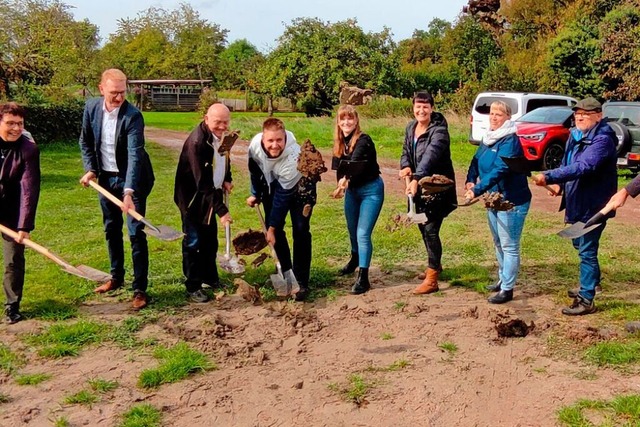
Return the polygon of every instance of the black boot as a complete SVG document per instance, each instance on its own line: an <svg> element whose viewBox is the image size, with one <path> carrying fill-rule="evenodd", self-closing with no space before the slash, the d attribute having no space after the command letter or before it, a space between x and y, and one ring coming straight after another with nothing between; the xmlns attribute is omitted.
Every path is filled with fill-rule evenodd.
<svg viewBox="0 0 640 427"><path fill-rule="evenodd" d="M513 298L513 290L499 290L501 291L497 293L488 299L488 302L494 304L502 304L512 300Z"/></svg>
<svg viewBox="0 0 640 427"><path fill-rule="evenodd" d="M339 270L339 274L342 275L346 275L351 274L355 271L358 266L359 260L358 253L356 252L351 252L351 257L349 261L343 268Z"/></svg>
<svg viewBox="0 0 640 427"><path fill-rule="evenodd" d="M486 289L487 290L491 292L499 292L501 289L501 283L500 279L497 279L494 283L485 287Z"/></svg>
<svg viewBox="0 0 640 427"><path fill-rule="evenodd" d="M357 278L353 286L352 285L351 293L355 295L362 294L366 292L370 289L370 285L368 275L368 268L360 268L358 272Z"/></svg>

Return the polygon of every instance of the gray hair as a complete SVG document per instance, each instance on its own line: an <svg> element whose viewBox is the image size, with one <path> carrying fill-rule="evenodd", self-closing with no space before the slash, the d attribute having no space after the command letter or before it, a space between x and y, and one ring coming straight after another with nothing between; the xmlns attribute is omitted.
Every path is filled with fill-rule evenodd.
<svg viewBox="0 0 640 427"><path fill-rule="evenodd" d="M503 101L493 101L490 107L496 107L508 116L511 117L512 113L511 108L508 104Z"/></svg>

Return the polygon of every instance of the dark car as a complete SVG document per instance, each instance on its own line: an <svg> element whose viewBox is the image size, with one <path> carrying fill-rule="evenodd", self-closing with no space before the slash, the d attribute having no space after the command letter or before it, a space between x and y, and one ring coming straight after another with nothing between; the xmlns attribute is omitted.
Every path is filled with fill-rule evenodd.
<svg viewBox="0 0 640 427"><path fill-rule="evenodd" d="M640 172L640 102L632 102L610 101L603 104L603 115L605 119L615 132L618 140L617 148L618 158L618 168L624 169L628 169L635 173Z"/></svg>
<svg viewBox="0 0 640 427"><path fill-rule="evenodd" d="M526 158L538 165L544 170L552 169L560 166L563 157L571 126L573 125L573 112L570 106L551 106L549 107L541 107L529 112L516 120L517 134L520 140Z"/></svg>

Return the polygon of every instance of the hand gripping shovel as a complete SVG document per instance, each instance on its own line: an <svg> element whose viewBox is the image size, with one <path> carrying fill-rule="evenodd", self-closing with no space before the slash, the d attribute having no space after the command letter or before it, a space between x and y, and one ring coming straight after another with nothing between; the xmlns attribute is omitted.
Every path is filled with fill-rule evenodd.
<svg viewBox="0 0 640 427"><path fill-rule="evenodd" d="M270 279L275 290L278 296L285 296L292 295L298 292L300 288L294 275L292 270L287 271L287 279L283 274L281 265L278 259L274 246L270 243L269 244L272 258L273 258L276 265L277 274L271 274ZM265 221L260 206L256 205L255 207L260 219L263 231L266 238L267 231Z"/></svg>
<svg viewBox="0 0 640 427"><path fill-rule="evenodd" d="M234 274L240 274L245 271L245 267L238 260L235 256L232 257L230 253L231 239L231 234L230 225L228 222L225 226L225 233L226 247L225 254L218 254L217 260L221 268L229 273ZM229 196L227 191L224 191L224 202L227 208L229 204L228 199Z"/></svg>
<svg viewBox="0 0 640 427"><path fill-rule="evenodd" d="M413 223L418 224L423 224L429 221L427 217L424 213L417 214L415 208L414 200L413 199L413 195L408 194L409 210L406 215L407 219ZM406 187L408 188L411 179L407 176L405 180Z"/></svg>
<svg viewBox="0 0 640 427"><path fill-rule="evenodd" d="M30 240L25 238L22 243L26 246L36 251L50 259L63 268L63 271L91 281L100 282L104 282L110 279L111 275L88 266L84 265L80 265L76 267L70 264L44 247ZM0 232L14 239L18 238L18 233L13 230L2 225L0 225Z"/></svg>
<svg viewBox="0 0 640 427"><path fill-rule="evenodd" d="M572 239L580 237L602 225L601 220L613 209L612 205L607 204L604 208L595 214L585 223L577 222L566 228L557 233L558 236L565 238Z"/></svg>
<svg viewBox="0 0 640 427"><path fill-rule="evenodd" d="M184 234L170 227L162 225L156 227L152 224L143 216L133 209L129 209L127 213L137 220L143 223L147 227L144 231L149 235L157 238L161 240L170 241L176 240L182 237ZM98 184L98 183L90 179L89 185L112 202L121 208L124 207L124 203L119 199Z"/></svg>

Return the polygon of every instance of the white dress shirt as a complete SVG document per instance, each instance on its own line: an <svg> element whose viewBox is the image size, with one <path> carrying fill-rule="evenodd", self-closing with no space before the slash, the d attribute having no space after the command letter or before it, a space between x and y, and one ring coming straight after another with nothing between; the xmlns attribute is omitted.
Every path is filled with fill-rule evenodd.
<svg viewBox="0 0 640 427"><path fill-rule="evenodd" d="M213 175L213 182L214 188L218 189L222 189L223 184L226 170L226 159L224 155L219 154L218 150L220 146L220 139L216 137L216 135L212 134L213 138L213 144L214 151L213 160L214 164Z"/></svg>
<svg viewBox="0 0 640 427"><path fill-rule="evenodd" d="M103 103L103 115L100 150L102 170L108 172L119 172L117 165L115 152L116 150L116 136L117 120L119 111L119 107L110 112L108 112Z"/></svg>

